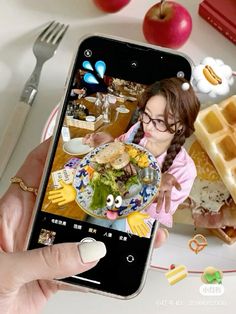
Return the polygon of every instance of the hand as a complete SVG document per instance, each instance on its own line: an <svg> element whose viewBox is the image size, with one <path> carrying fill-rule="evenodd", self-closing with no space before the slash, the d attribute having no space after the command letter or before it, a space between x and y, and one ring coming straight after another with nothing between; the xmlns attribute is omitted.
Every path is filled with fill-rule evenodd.
<svg viewBox="0 0 236 314"><path fill-rule="evenodd" d="M53 191L50 191L49 194L48 199L54 203L58 204L60 206L64 205L75 200L76 198L76 191L74 187L70 184L66 184L63 180L60 180L59 183L62 187Z"/></svg>
<svg viewBox="0 0 236 314"><path fill-rule="evenodd" d="M181 190L181 186L180 185L174 176L168 173L163 173L165 174L162 174L161 182L159 192L157 199L157 201L156 212L159 213L161 209L161 207L165 198L165 211L167 214L170 210L171 200L171 192L173 187L174 187L179 191Z"/></svg>
<svg viewBox="0 0 236 314"><path fill-rule="evenodd" d="M84 95L85 94L85 90L83 89L74 89L71 91L75 94L80 95Z"/></svg>
<svg viewBox="0 0 236 314"><path fill-rule="evenodd" d="M114 140L112 136L108 133L104 132L96 132L98 133L93 133L85 135L85 136L82 141L83 144L86 144L92 147L96 147L106 143L113 142Z"/></svg>
<svg viewBox="0 0 236 314"><path fill-rule="evenodd" d="M141 237L143 236L147 236L150 231L150 229L146 223L145 224L144 219L147 219L151 217L147 214L146 214L139 212L134 212L127 216L127 221L130 227L131 231ZM169 233L167 229L159 227L157 230L154 242L154 248L158 248L162 246L166 241L169 236Z"/></svg>
<svg viewBox="0 0 236 314"><path fill-rule="evenodd" d="M105 255L105 248L103 243L99 242L94 247L94 242L84 244L69 243L57 244L38 249L23 252L26 235L35 201L35 197L33 193L22 191L18 184L12 184L0 201L0 298L0 305L1 313L12 314L20 313L29 314L35 314L40 312L50 296L60 289L69 288L62 283L51 281L55 278L62 278L77 274L87 270L95 266L100 258ZM21 177L28 186L38 187L39 185L50 141L48 140L32 151L16 175Z"/></svg>
<svg viewBox="0 0 236 314"><path fill-rule="evenodd" d="M151 217L147 214L139 212L133 212L127 216L127 221L131 230L133 234L137 234L140 237L144 236L145 238L150 231L150 227L145 223L144 219L147 219Z"/></svg>

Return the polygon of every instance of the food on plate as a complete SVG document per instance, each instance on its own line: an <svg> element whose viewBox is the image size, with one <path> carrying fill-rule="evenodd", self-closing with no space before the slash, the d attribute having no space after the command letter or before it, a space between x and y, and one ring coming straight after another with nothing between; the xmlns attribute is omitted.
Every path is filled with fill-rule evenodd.
<svg viewBox="0 0 236 314"><path fill-rule="evenodd" d="M91 209L94 210L98 208L104 208L107 203L107 196L111 194L115 197L121 195L119 196L125 197L129 195L129 190L131 186L136 185L141 185L138 177L136 168L139 163L140 162L135 159L130 158L129 151L129 147L125 144L117 141L108 144L103 148L91 159L91 163L90 168L94 169L94 171L89 170L90 178L90 184L93 189L93 193L92 200L90 206ZM145 152L140 152L141 157L144 159ZM148 163L148 158L146 155L147 161ZM143 160L142 160L141 164L143 164Z"/></svg>
<svg viewBox="0 0 236 314"><path fill-rule="evenodd" d="M127 152L123 152L122 155L121 155L115 160L111 162L111 166L115 169L121 169L128 165L130 161L129 154Z"/></svg>
<svg viewBox="0 0 236 314"><path fill-rule="evenodd" d="M195 124L195 136L210 158L223 182L230 193L235 203L236 201L236 95L234 95L221 102L222 103L212 105L200 111Z"/></svg>
<svg viewBox="0 0 236 314"><path fill-rule="evenodd" d="M196 225L196 227L207 228L213 234L228 244L236 243L236 94L226 99L218 104L214 104L202 110L201 110L195 123L195 134L197 138L197 142L193 143L190 149L190 155L194 160L197 170L197 177L189 196L176 212L174 216L174 221L177 222ZM212 74L211 68L207 68L208 72Z"/></svg>
<svg viewBox="0 0 236 314"><path fill-rule="evenodd" d="M203 208L207 205L207 210L213 213L217 213L230 196L230 194L222 181L213 164L207 154L199 143L198 141L194 141L190 148L189 153L193 160L195 164L197 171L197 178L196 178L190 194L193 201L198 206L194 210Z"/></svg>
<svg viewBox="0 0 236 314"><path fill-rule="evenodd" d="M94 161L100 164L104 164L109 163L114 161L125 152L125 146L123 143L119 142L111 142L113 143L109 143L106 147L101 150L94 156L93 161Z"/></svg>
<svg viewBox="0 0 236 314"><path fill-rule="evenodd" d="M195 140L192 144L190 148L189 153L194 162L197 169L197 174L199 179L213 182L221 180L220 179L220 177L210 159L207 154L203 149L199 142ZM203 165L205 166L203 168L202 164Z"/></svg>
<svg viewBox="0 0 236 314"><path fill-rule="evenodd" d="M130 157L131 160L135 165L136 163L138 167L143 168L148 167L148 158L145 152L141 152L136 148L130 145L128 145L127 144L126 149Z"/></svg>
<svg viewBox="0 0 236 314"><path fill-rule="evenodd" d="M226 228L210 229L210 230L212 234L216 236L222 240L226 243L230 245L234 243L235 243L236 239L236 229L233 227L224 227Z"/></svg>
<svg viewBox="0 0 236 314"><path fill-rule="evenodd" d="M190 155L195 163L197 171L197 176L189 196L179 207L173 217L175 223L189 224L197 227L209 229L211 233L218 237L228 244L233 244L236 240L236 205L232 199L228 190L222 181L213 164L207 154L198 142L199 141L194 141L189 150ZM228 230L232 231L227 235Z"/></svg>

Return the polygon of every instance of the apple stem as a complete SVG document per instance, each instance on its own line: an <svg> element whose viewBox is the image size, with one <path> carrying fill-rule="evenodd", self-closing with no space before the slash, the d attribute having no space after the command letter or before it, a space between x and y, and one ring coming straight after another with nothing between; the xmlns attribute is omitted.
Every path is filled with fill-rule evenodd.
<svg viewBox="0 0 236 314"><path fill-rule="evenodd" d="M163 7L164 9L165 0L161 0L160 11L160 18L164 18Z"/></svg>

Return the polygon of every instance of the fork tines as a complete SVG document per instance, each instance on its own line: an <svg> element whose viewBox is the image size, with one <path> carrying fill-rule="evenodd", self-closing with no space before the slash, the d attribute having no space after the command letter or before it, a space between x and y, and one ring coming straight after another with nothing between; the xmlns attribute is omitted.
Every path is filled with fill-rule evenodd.
<svg viewBox="0 0 236 314"><path fill-rule="evenodd" d="M56 45L56 44L60 44L59 43L67 30L69 26L69 25L62 24L54 21L53 20L39 36L38 39L41 41L49 42Z"/></svg>

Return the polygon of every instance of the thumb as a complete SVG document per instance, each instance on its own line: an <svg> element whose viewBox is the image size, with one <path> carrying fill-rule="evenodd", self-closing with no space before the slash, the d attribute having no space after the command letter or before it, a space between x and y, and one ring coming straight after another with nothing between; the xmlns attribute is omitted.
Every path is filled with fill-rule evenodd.
<svg viewBox="0 0 236 314"><path fill-rule="evenodd" d="M142 213L142 218L144 219L146 219L150 218L150 215L146 213Z"/></svg>
<svg viewBox="0 0 236 314"><path fill-rule="evenodd" d="M62 188L68 185L63 179L61 179L58 181Z"/></svg>
<svg viewBox="0 0 236 314"><path fill-rule="evenodd" d="M182 189L181 186L177 180L175 178L174 184L175 188L179 191Z"/></svg>
<svg viewBox="0 0 236 314"><path fill-rule="evenodd" d="M158 248L165 243L165 242L168 238L169 237L169 233L167 229L165 228L159 228L157 231L154 242L154 248Z"/></svg>
<svg viewBox="0 0 236 314"><path fill-rule="evenodd" d="M95 266L100 258L104 257L106 253L106 248L103 242L97 241L92 242L76 243L67 243L57 244L38 249L35 249L23 252L11 253L4 253L0 255L1 266L0 271L1 285L9 287L9 289L17 288L28 282L35 280L42 279L48 280L64 278L73 275L84 272Z"/></svg>

